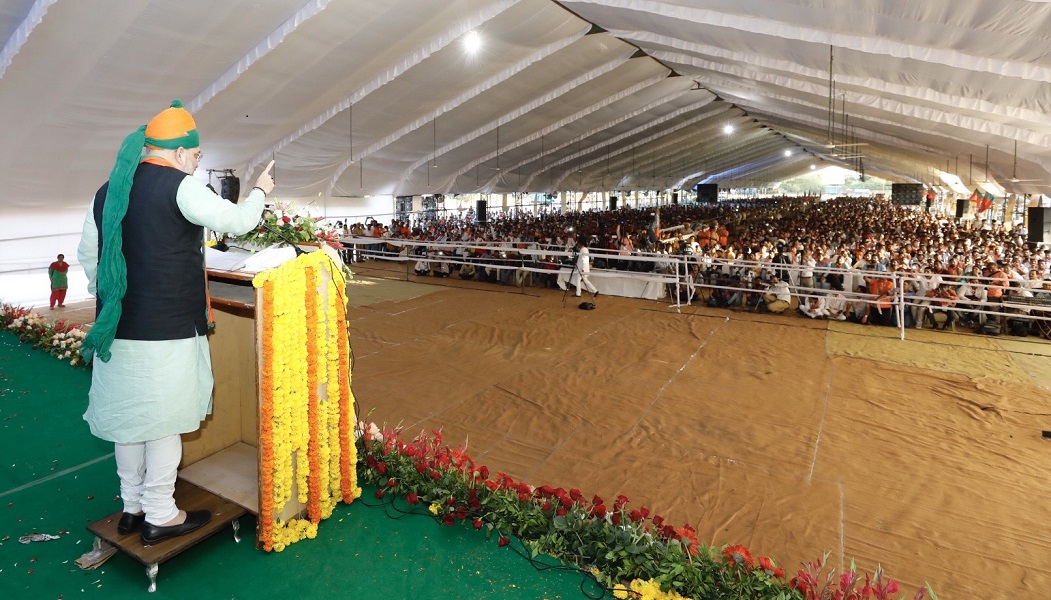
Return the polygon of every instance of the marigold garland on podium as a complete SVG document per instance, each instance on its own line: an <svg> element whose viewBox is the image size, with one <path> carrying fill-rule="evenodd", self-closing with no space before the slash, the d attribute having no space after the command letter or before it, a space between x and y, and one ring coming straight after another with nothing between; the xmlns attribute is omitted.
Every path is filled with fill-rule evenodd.
<svg viewBox="0 0 1051 600"><path fill-rule="evenodd" d="M354 419L350 381L350 363L346 316L345 280L338 264L324 251L306 254L257 275L252 282L262 300L259 324L259 518L258 543L263 549L281 551L287 545L316 535L318 522L329 517L338 501L350 502L362 493L356 482L356 448L352 437ZM305 504L305 519L300 515Z"/></svg>
<svg viewBox="0 0 1051 600"><path fill-rule="evenodd" d="M145 565L154 591L159 565L231 524L237 541L237 518L249 511L258 516L256 546L267 551L280 551L295 542L316 536L318 524L331 515L337 502L349 503L361 495L356 476L353 397L351 389L350 350L346 321L345 278L338 255L323 247L258 273L208 269L209 290L216 325L209 342L214 375L213 410L197 432L183 435L183 458L175 493L182 509L211 509L214 518L206 528L147 547L142 545L138 535L118 535L116 528L119 512L88 526L97 536Z"/></svg>
<svg viewBox="0 0 1051 600"><path fill-rule="evenodd" d="M318 522L331 515L337 501L350 502L360 495L355 472L356 450L352 440L354 419L346 315L345 279L335 254L318 249L256 274L210 270L209 276L216 326L210 342L215 380L213 413L198 432L185 436L182 478L241 505L258 516L257 546L275 551L315 533Z"/></svg>

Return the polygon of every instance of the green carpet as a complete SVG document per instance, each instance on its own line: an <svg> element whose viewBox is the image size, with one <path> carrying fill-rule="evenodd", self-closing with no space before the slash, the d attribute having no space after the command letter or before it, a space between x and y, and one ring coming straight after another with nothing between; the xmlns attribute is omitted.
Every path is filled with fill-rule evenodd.
<svg viewBox="0 0 1051 600"><path fill-rule="evenodd" d="M509 547L498 548L495 540L464 526L445 527L425 516L388 517L386 509L373 506L372 490L365 490L366 500L338 507L332 518L321 524L317 539L300 542L279 553L268 554L254 548L255 517L241 517L242 543L235 543L229 529L160 566L156 598L382 598L483 599L598 598L603 594L588 577L546 561L536 567ZM143 566L119 553L95 571L81 571L73 561L89 549L94 538L84 527L120 507L111 445L93 438L82 420L90 374L19 343L16 337L3 332L0 338L0 458L0 598L144 598L148 581ZM21 544L18 537L35 532L59 534L59 540Z"/></svg>

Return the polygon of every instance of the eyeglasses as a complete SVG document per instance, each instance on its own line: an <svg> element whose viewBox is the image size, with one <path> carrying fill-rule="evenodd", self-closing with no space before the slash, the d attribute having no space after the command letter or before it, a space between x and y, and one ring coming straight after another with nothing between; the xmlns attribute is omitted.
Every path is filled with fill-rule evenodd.
<svg viewBox="0 0 1051 600"><path fill-rule="evenodd" d="M198 151L193 154L193 156L198 163L202 160L204 155L203 151L198 150Z"/></svg>

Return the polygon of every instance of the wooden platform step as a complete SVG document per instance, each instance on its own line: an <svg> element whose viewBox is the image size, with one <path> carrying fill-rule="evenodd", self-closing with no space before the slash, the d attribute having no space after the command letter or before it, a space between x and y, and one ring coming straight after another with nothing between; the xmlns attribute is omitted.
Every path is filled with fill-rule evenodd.
<svg viewBox="0 0 1051 600"><path fill-rule="evenodd" d="M138 530L125 536L117 533L117 526L122 514L121 510L89 525L88 530L107 542L116 546L119 550L147 567L147 575L150 580L149 592L156 591L156 577L159 565L189 549L233 523L235 541L239 541L237 519L246 513L245 508L181 479L176 483L175 499L178 506L184 510L209 510L212 515L211 521L196 531L149 546L143 546Z"/></svg>

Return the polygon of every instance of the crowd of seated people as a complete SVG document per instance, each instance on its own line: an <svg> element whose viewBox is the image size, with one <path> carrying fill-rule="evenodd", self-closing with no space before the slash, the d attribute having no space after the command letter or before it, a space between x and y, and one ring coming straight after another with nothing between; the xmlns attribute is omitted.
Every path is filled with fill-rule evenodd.
<svg viewBox="0 0 1051 600"><path fill-rule="evenodd" d="M595 268L667 272L675 266L660 256L688 256L687 282L711 286L710 305L764 307L782 310L786 285L799 312L813 318L855 319L859 322L898 326L899 314L890 308L896 295L906 299L905 326L941 328L986 319L990 304L1020 297L1041 298L1051 294L1051 251L1026 244L1024 233L982 218L963 221L895 205L881 199L850 199L782 198L756 201L669 205L634 209L492 217L484 224L475 223L473 214L410 224L396 221L387 227L376 221L348 225L351 236L376 238L370 248L390 253L407 252L396 240L411 240L420 244L467 243L472 249L460 249L459 263L418 261L417 272L508 283L515 282L515 265L528 264L546 271L532 278L534 284L554 287L560 260L534 251L570 251L578 238L589 243ZM893 288L892 273L905 289ZM526 247L535 252L519 254Z"/></svg>

